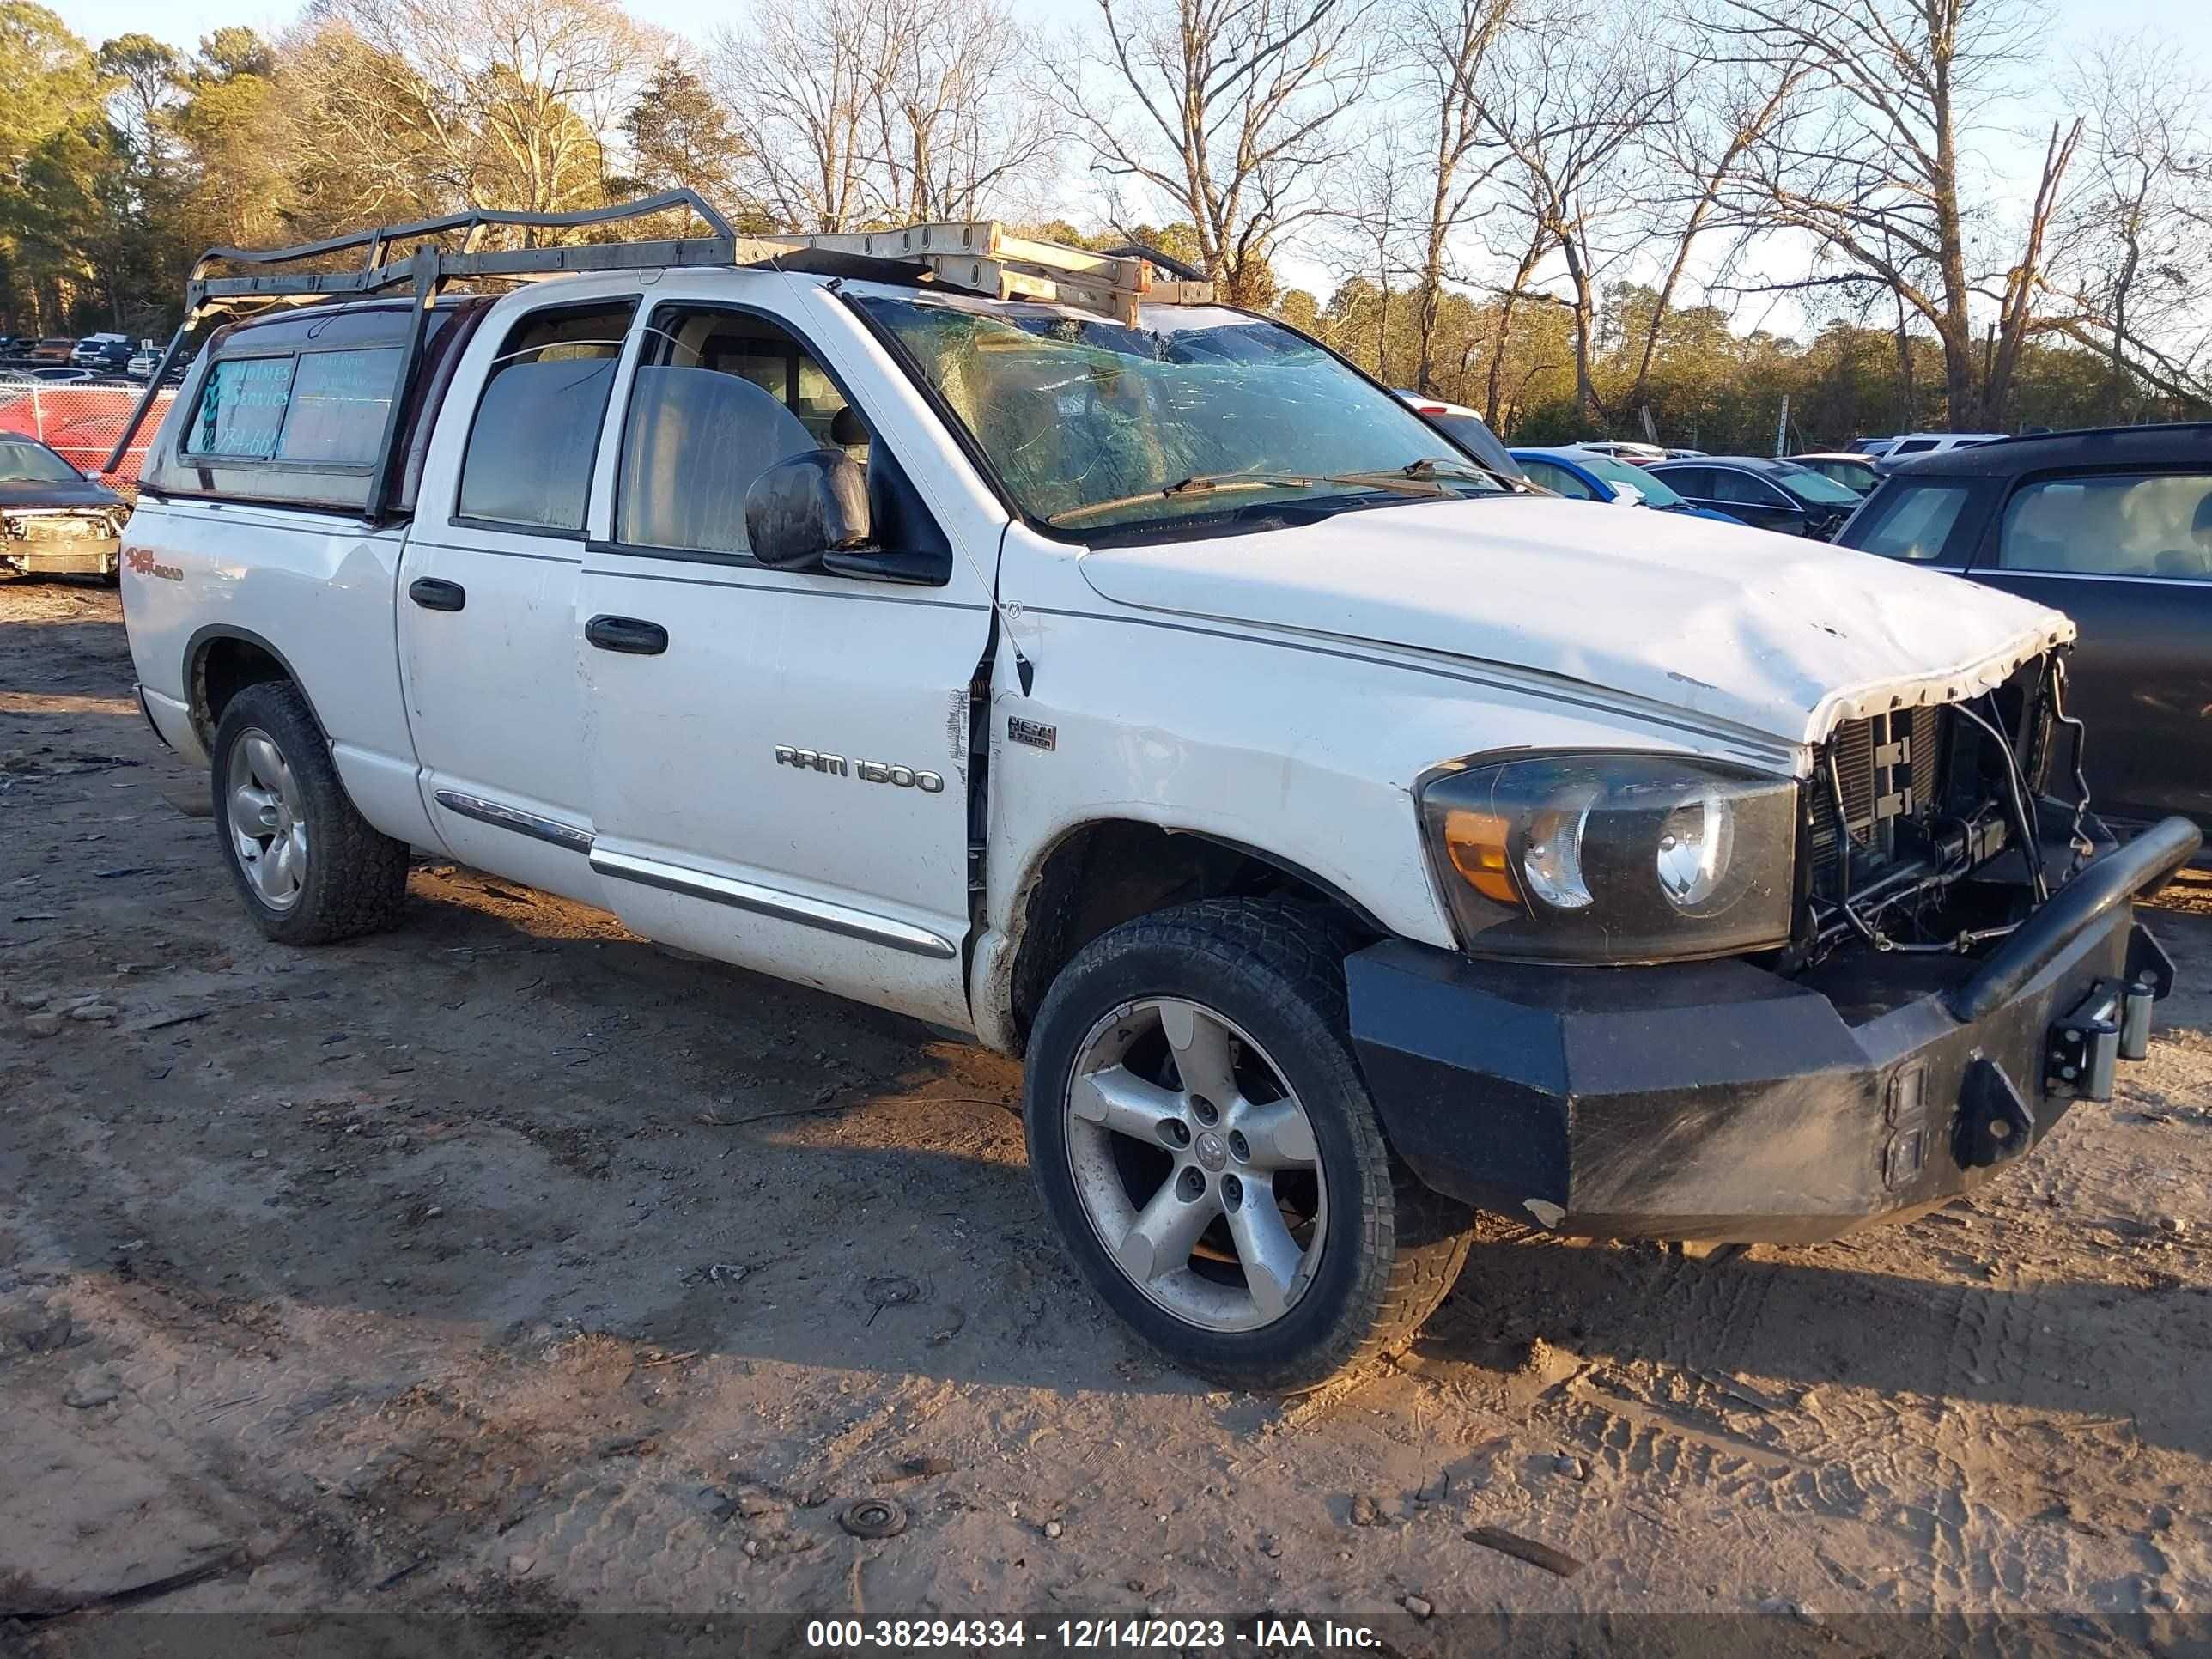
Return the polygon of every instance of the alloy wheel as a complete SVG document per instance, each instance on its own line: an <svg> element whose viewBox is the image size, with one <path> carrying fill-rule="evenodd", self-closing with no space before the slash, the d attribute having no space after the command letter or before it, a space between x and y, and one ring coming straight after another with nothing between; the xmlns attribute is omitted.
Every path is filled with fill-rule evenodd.
<svg viewBox="0 0 2212 1659"><path fill-rule="evenodd" d="M298 902L307 878L310 847L303 795L293 771L272 738L258 728L248 728L231 748L226 789L228 826L240 864L259 899L274 910L289 910Z"/></svg>
<svg viewBox="0 0 2212 1659"><path fill-rule="evenodd" d="M1123 1005L1094 1026L1079 1051L1065 1101L1067 1149L1074 1187L1089 1223L1109 1256L1146 1296L1178 1318L1210 1331L1255 1330L1282 1318L1306 1291L1321 1257L1327 1224L1326 1188L1312 1123L1279 1067L1245 1032L1222 1015L1186 999L1157 998Z"/></svg>

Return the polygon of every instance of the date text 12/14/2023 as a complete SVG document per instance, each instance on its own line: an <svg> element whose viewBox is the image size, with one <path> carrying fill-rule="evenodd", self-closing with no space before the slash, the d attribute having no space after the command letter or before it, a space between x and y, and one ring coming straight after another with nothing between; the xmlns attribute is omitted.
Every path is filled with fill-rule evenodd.
<svg viewBox="0 0 2212 1659"><path fill-rule="evenodd" d="M1297 1651L1318 1649L1365 1650L1382 1647L1383 1638L1371 1627L1356 1623L1273 1616L1238 1620L1100 1617L1034 1621L1019 1619L844 1620L810 1620L805 1628L806 1647L825 1652L940 1649L974 1650L1036 1649L1079 1652L1120 1650L1252 1651Z"/></svg>

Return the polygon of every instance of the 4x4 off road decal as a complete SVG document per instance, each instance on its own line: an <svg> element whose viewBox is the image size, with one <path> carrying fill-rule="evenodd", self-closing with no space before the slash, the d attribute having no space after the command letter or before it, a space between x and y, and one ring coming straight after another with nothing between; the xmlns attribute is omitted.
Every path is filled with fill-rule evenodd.
<svg viewBox="0 0 2212 1659"><path fill-rule="evenodd" d="M776 745L773 751L775 764L837 776L852 776L862 781L915 789L931 794L942 793L946 785L941 775L933 771L921 770L897 764L863 759L848 763L843 756L788 745Z"/></svg>

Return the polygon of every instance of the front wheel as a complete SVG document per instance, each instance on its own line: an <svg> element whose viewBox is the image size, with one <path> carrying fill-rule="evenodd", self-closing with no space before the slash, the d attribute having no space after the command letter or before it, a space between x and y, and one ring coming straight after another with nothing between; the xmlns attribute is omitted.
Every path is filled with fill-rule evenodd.
<svg viewBox="0 0 2212 1659"><path fill-rule="evenodd" d="M1316 912L1278 902L1209 901L1131 921L1085 946L1056 979L1031 1031L1024 1107L1033 1170L1056 1229L1078 1267L1112 1309L1174 1362L1221 1382L1264 1392L1297 1392L1405 1345L1449 1288L1468 1252L1472 1216L1419 1187L1390 1154L1347 1040L1340 937Z"/></svg>

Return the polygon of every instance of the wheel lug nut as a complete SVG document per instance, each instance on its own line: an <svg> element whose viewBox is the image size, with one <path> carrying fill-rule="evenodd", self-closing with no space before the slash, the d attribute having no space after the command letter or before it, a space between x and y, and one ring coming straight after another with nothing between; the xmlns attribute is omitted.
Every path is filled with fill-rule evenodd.
<svg viewBox="0 0 2212 1659"><path fill-rule="evenodd" d="M1178 1177L1177 1194L1186 1201L1194 1201L1203 1195L1206 1183L1203 1174L1195 1168L1185 1168Z"/></svg>
<svg viewBox="0 0 2212 1659"><path fill-rule="evenodd" d="M1190 1143L1192 1138L1188 1127L1179 1121L1170 1120L1163 1124L1163 1132L1170 1143L1178 1147L1186 1146Z"/></svg>
<svg viewBox="0 0 2212 1659"><path fill-rule="evenodd" d="M1194 1096L1191 1102L1194 1113L1202 1125L1212 1126L1218 1121L1219 1112L1213 1103L1202 1097Z"/></svg>
<svg viewBox="0 0 2212 1659"><path fill-rule="evenodd" d="M1233 1211L1241 1206L1242 1194L1242 1183L1238 1177L1231 1175L1223 1178L1222 1190L1224 1204Z"/></svg>
<svg viewBox="0 0 2212 1659"><path fill-rule="evenodd" d="M1228 1144L1232 1155L1240 1162L1249 1161L1249 1144L1241 1132L1232 1132L1229 1138Z"/></svg>

